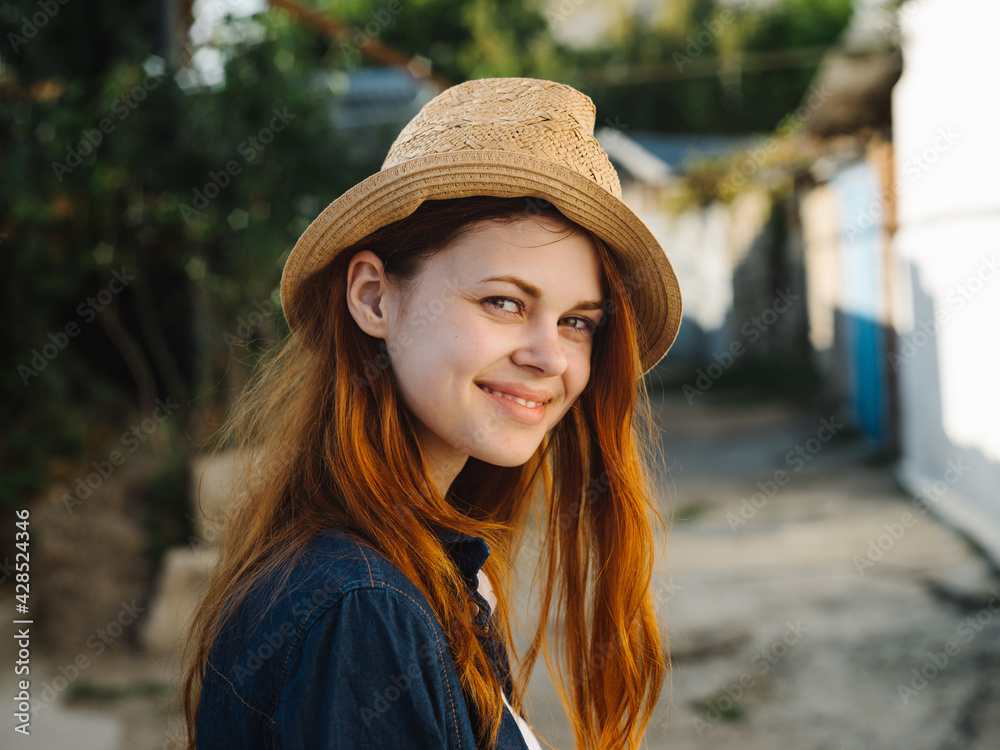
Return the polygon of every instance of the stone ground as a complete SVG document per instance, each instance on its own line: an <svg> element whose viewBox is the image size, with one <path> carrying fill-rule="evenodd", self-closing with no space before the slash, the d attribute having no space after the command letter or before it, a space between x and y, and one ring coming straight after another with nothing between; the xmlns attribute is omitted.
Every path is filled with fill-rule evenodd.
<svg viewBox="0 0 1000 750"><path fill-rule="evenodd" d="M936 750L997 748L1000 725L1000 582L989 565L964 539L915 507L893 481L890 467L844 430L827 442L817 439L824 418L836 428L832 415L812 414L780 405L688 405L682 397L656 400L665 434L663 447L673 484L663 511L676 512L658 587L669 626L673 660L672 689L661 700L644 742L650 750L793 748L800 750L839 750L897 748ZM541 734L560 749L573 747L572 736L547 675L536 675L530 717Z"/></svg>
<svg viewBox="0 0 1000 750"><path fill-rule="evenodd" d="M690 406L680 397L654 401L665 431L663 449L670 472L662 511L674 517L667 552L655 584L661 615L669 620L673 672L643 744L651 750L791 748L810 750L906 748L913 750L996 749L1000 723L1000 604L998 580L985 560L959 535L918 510L892 480L891 469L859 440L848 437L829 414L815 414L781 405L702 403ZM177 717L168 704L173 670L165 659L109 649L33 718L32 738L15 742L10 711L0 717L0 746L76 750L149 750L174 746L166 736ZM538 732L560 750L573 748L572 736L543 665L531 685L529 715ZM34 685L54 684L67 660L47 661L36 652L33 664ZM14 694L12 670L5 668L0 680L3 695ZM11 634L3 631L5 664L12 665ZM839 433L824 442L823 418Z"/></svg>

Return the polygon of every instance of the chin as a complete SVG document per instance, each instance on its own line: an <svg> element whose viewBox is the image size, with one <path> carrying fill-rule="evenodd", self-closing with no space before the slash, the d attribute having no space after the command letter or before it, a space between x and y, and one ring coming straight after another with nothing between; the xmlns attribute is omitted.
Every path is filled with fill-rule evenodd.
<svg viewBox="0 0 1000 750"><path fill-rule="evenodd" d="M513 467L522 466L530 460L537 450L539 444L537 443L532 446L515 449L509 449L486 451L478 451L472 454L472 457L489 464L504 467Z"/></svg>

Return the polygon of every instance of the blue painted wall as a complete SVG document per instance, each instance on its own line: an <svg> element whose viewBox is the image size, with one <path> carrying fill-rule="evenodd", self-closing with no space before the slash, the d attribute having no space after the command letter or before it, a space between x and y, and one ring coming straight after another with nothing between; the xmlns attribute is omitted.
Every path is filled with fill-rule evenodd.
<svg viewBox="0 0 1000 750"><path fill-rule="evenodd" d="M830 185L838 195L840 206L840 246L844 331L848 361L846 369L852 410L857 424L876 444L885 444L888 436L888 400L886 332L884 328L886 309L882 229L881 190L876 176L867 162L861 161L839 172L831 181Z"/></svg>

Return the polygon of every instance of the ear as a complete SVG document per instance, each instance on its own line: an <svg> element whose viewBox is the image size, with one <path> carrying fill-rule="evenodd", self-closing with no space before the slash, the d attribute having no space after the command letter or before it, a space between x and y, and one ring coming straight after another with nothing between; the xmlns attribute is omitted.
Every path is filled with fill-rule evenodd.
<svg viewBox="0 0 1000 750"><path fill-rule="evenodd" d="M349 263L347 275L347 306L353 318L364 332L376 338L384 338L387 331L387 320L383 312L383 303L388 287L383 264L380 258L372 252L365 250L357 253Z"/></svg>

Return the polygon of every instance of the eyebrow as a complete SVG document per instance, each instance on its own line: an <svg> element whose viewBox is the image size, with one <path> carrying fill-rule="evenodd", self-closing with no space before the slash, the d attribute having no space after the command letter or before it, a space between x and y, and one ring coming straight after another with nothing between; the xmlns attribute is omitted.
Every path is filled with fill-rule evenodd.
<svg viewBox="0 0 1000 750"><path fill-rule="evenodd" d="M527 296L534 300L539 299L542 295L541 290L536 286L514 276L506 275L504 276L496 276L483 279L477 283L497 282L497 281L511 284L518 287ZM603 305L600 301L592 300L586 300L579 302L570 309L589 310L603 310Z"/></svg>

